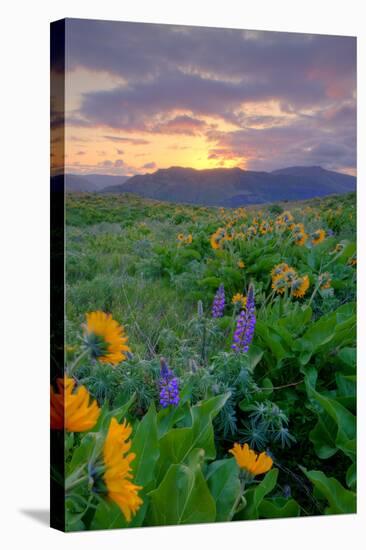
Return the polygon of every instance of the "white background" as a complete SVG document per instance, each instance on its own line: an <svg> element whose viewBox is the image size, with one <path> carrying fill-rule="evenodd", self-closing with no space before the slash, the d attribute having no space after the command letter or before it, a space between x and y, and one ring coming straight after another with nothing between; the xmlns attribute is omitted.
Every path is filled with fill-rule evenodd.
<svg viewBox="0 0 366 550"><path fill-rule="evenodd" d="M365 259L361 254L365 241L365 125L365 75L366 29L361 0L342 2L338 0L256 0L250 3L245 1L187 0L180 2L157 0L132 0L128 3L106 0L45 2L13 0L2 5L0 38L1 42L1 110L0 129L2 137L0 211L1 264L0 355L1 421L0 442L0 539L3 548L74 549L83 544L92 549L138 548L161 549L236 548L305 549L361 547L358 541L365 518L365 425L366 418L365 403ZM359 435L359 499L357 515L248 522L244 523L83 533L66 535L47 528L49 441L48 437L49 407L49 126L49 22L64 17L75 17L186 24L286 31L358 35L358 113L359 135L358 165L359 257L359 408L358 413Z"/></svg>

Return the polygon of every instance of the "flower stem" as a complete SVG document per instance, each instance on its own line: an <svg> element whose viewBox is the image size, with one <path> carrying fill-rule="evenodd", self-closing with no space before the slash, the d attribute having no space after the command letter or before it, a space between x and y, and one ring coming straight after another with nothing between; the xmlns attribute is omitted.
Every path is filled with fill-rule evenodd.
<svg viewBox="0 0 366 550"><path fill-rule="evenodd" d="M83 358L87 355L89 351L87 347L74 361L70 366L67 366L66 370L69 376L71 376L74 370L77 365L81 360Z"/></svg>

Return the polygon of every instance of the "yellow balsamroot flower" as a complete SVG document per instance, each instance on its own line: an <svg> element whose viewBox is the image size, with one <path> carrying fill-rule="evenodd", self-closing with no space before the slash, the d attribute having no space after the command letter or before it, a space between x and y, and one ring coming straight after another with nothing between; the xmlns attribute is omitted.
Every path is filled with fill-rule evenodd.
<svg viewBox="0 0 366 550"><path fill-rule="evenodd" d="M304 223L298 223L296 224L295 224L292 230L294 234L299 233L305 233Z"/></svg>
<svg viewBox="0 0 366 550"><path fill-rule="evenodd" d="M304 297L310 285L310 283L308 275L305 275L305 276L297 278L291 282L291 295L297 298L301 298Z"/></svg>
<svg viewBox="0 0 366 550"><path fill-rule="evenodd" d="M212 249L220 249L221 247L220 243L220 239L216 233L214 233L210 238L210 242Z"/></svg>
<svg viewBox="0 0 366 550"><path fill-rule="evenodd" d="M272 231L272 228L269 222L265 221L262 221L260 225L260 226L259 230L262 235L264 235Z"/></svg>
<svg viewBox="0 0 366 550"><path fill-rule="evenodd" d="M276 276L280 275L285 272L289 270L290 268L287 263L283 262L283 263L278 264L272 269L271 274L272 278Z"/></svg>
<svg viewBox="0 0 366 550"><path fill-rule="evenodd" d="M294 218L290 211L285 211L277 217L276 222L279 226L285 225L290 228L293 228L294 226L293 222Z"/></svg>
<svg viewBox="0 0 366 550"><path fill-rule="evenodd" d="M250 225L252 226L248 227L246 234L248 239L250 239L254 237L257 233L257 230L255 226L254 225Z"/></svg>
<svg viewBox="0 0 366 550"><path fill-rule="evenodd" d="M323 229L319 229L317 230L311 234L312 242L313 245L316 245L320 243L325 240L326 235L325 231Z"/></svg>
<svg viewBox="0 0 366 550"><path fill-rule="evenodd" d="M226 234L226 230L223 228L218 228L215 233L211 235L210 239L211 247L214 249L220 249L222 240L225 238Z"/></svg>
<svg viewBox="0 0 366 550"><path fill-rule="evenodd" d="M232 302L234 305L239 304L242 306L240 307L245 307L246 305L247 299L243 294L239 293L236 293L232 298Z"/></svg>
<svg viewBox="0 0 366 550"><path fill-rule="evenodd" d="M326 272L319 275L318 280L320 285L320 289L323 290L331 288L331 276L329 272Z"/></svg>
<svg viewBox="0 0 366 550"><path fill-rule="evenodd" d="M357 258L355 257L353 257L348 260L347 264L353 267L355 267L357 264Z"/></svg>
<svg viewBox="0 0 366 550"><path fill-rule="evenodd" d="M297 232L299 233L295 233L294 238L294 243L299 246L303 246L305 245L308 238L308 235L305 233Z"/></svg>
<svg viewBox="0 0 366 550"><path fill-rule="evenodd" d="M86 344L90 349L92 356L102 363L108 363L112 365L116 365L127 358L126 353L131 351L127 344L128 338L124 332L124 327L120 325L117 321L113 319L111 315L101 311L97 311L85 314L87 321L85 331Z"/></svg>
<svg viewBox="0 0 366 550"><path fill-rule="evenodd" d="M341 243L337 243L337 244L334 249L334 250L329 253L332 254L333 254L341 252L345 247L345 245Z"/></svg>
<svg viewBox="0 0 366 550"><path fill-rule="evenodd" d="M263 452L258 455L255 451L249 448L248 444L245 443L242 447L239 443L235 443L233 448L229 452L233 454L239 467L247 472L252 477L265 473L271 469L273 464L273 459L264 452Z"/></svg>
<svg viewBox="0 0 366 550"><path fill-rule="evenodd" d="M132 481L133 478L131 464L135 457L135 453L129 453L132 442L128 440L133 430L125 420L123 424L119 424L116 418L112 418L104 444L103 451L103 459L105 470L103 477L108 493L108 497L118 505L128 523L143 503L142 499L139 497L138 492L143 487L135 485Z"/></svg>
<svg viewBox="0 0 366 550"><path fill-rule="evenodd" d="M183 234L181 233L177 235L177 239L179 242L179 244L191 244L193 239L191 234L190 234L186 236Z"/></svg>
<svg viewBox="0 0 366 550"><path fill-rule="evenodd" d="M280 294L284 294L285 291L288 286L287 280L283 273L279 275L277 275L272 278L272 288L276 293Z"/></svg>
<svg viewBox="0 0 366 550"><path fill-rule="evenodd" d="M57 379L58 392L56 393L51 385L51 428L61 430L65 429L70 432L82 432L90 430L94 427L98 420L101 411L96 401L91 401L90 395L85 386L80 386L75 388L76 383L74 379L66 376L65 379Z"/></svg>
<svg viewBox="0 0 366 550"><path fill-rule="evenodd" d="M286 288L289 288L292 284L298 277L298 275L295 269L284 263L277 266L272 270L272 288L276 293L281 294L285 293Z"/></svg>
<svg viewBox="0 0 366 550"><path fill-rule="evenodd" d="M239 260L237 263L237 265L240 269L244 269L245 267L245 262L243 260Z"/></svg>

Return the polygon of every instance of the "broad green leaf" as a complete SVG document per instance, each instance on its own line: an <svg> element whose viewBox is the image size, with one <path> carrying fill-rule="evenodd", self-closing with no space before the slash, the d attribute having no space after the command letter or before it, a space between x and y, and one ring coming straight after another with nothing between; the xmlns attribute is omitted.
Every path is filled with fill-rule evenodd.
<svg viewBox="0 0 366 550"><path fill-rule="evenodd" d="M148 520L149 524L156 525L176 525L209 522L214 522L216 515L216 509L215 502L208 488L199 465L191 465L181 464L179 465L171 465L159 487L150 493L150 504Z"/></svg>
<svg viewBox="0 0 366 550"><path fill-rule="evenodd" d="M260 504L258 508L259 512L259 516L263 518L278 518L295 517L300 515L300 507L298 503L293 499L286 499L282 497L276 497L272 499L264 499Z"/></svg>
<svg viewBox="0 0 366 550"><path fill-rule="evenodd" d="M355 370L356 366L356 348L346 347L345 347L339 351L338 356L342 363L348 367L353 371Z"/></svg>
<svg viewBox="0 0 366 550"><path fill-rule="evenodd" d="M346 474L346 480L347 486L354 490L356 489L357 476L357 472L356 463L352 463L349 467Z"/></svg>
<svg viewBox="0 0 366 550"><path fill-rule="evenodd" d="M251 345L248 352L247 356L248 356L249 369L252 373L256 366L261 360L264 354L264 350L261 348L257 346L253 345Z"/></svg>
<svg viewBox="0 0 366 550"><path fill-rule="evenodd" d="M244 494L247 504L243 511L238 515L240 519L259 519L259 507L265 496L271 492L275 488L277 480L278 474L278 469L274 468L267 473L264 478L259 484L254 487L249 488Z"/></svg>
<svg viewBox="0 0 366 550"><path fill-rule="evenodd" d="M191 408L193 437L191 445L181 460L184 460L190 451L195 448L203 448L207 459L214 459L216 455L216 451L214 441L214 435L212 421L226 403L231 394L229 392L201 402Z"/></svg>
<svg viewBox="0 0 366 550"><path fill-rule="evenodd" d="M284 342L280 335L276 334L271 330L271 332L265 323L261 321L257 321L256 326L256 335L260 337L269 348L272 352L278 361L280 361L290 355L283 346Z"/></svg>
<svg viewBox="0 0 366 550"><path fill-rule="evenodd" d="M206 475L208 486L216 503L216 521L227 521L231 520L234 514L236 505L240 496L241 491L238 468L235 459L225 459L213 462L209 466Z"/></svg>
<svg viewBox="0 0 366 550"><path fill-rule="evenodd" d="M326 509L326 514L337 514L356 513L356 497L355 493L344 488L337 479L327 477L322 471L308 471L304 468L302 468L304 473L313 484L322 497L326 499L329 505Z"/></svg>
<svg viewBox="0 0 366 550"><path fill-rule="evenodd" d="M112 417L115 417L119 423L124 419L130 408L135 400L135 394L133 394L128 401L114 409L110 410L108 404L106 403L103 405L102 410L97 423L91 432L107 431Z"/></svg>
<svg viewBox="0 0 366 550"><path fill-rule="evenodd" d="M307 390L309 397L317 401L328 415L333 419L337 427L335 445L353 460L355 458L356 448L356 421L355 416L339 403L335 400L323 395L319 393L306 382Z"/></svg>
<svg viewBox="0 0 366 550"><path fill-rule="evenodd" d="M154 469L159 456L157 424L156 411L153 402L148 411L138 425L136 432L132 437L132 446L131 450L137 455L132 463L134 482L138 485L145 486L154 478Z"/></svg>
<svg viewBox="0 0 366 550"><path fill-rule="evenodd" d="M337 426L333 419L328 414L319 414L317 423L313 430L309 434L309 440L313 443L316 454L322 459L327 459L333 456L338 450L335 444L337 433Z"/></svg>
<svg viewBox="0 0 366 550"><path fill-rule="evenodd" d="M74 449L71 460L66 466L66 475L70 476L72 472L80 469L86 468L89 461L97 458L101 451L104 439L102 434L90 432L83 435L81 439L80 445Z"/></svg>
<svg viewBox="0 0 366 550"><path fill-rule="evenodd" d="M345 375L338 372L335 376L338 390L337 393L337 401L347 408L353 412L355 412L356 406L356 375Z"/></svg>
<svg viewBox="0 0 366 550"><path fill-rule="evenodd" d="M192 449L193 431L192 427L188 427L184 428L177 428L169 430L160 440L160 457L157 465L156 474L157 481L159 483L166 473L171 464L178 464L182 462L183 458L187 456Z"/></svg>
<svg viewBox="0 0 366 550"><path fill-rule="evenodd" d="M117 504L110 500L102 500L97 506L95 512L94 517L90 525L91 529L111 529L124 528L129 526L123 515L120 509Z"/></svg>

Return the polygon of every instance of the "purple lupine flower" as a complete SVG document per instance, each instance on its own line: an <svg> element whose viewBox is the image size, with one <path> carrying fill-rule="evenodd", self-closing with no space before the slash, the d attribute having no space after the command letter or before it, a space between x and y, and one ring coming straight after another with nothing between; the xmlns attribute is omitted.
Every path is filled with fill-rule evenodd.
<svg viewBox="0 0 366 550"><path fill-rule="evenodd" d="M167 364L164 358L160 358L161 367L159 384L160 388L160 404L163 408L167 408L169 405L178 406L180 398L179 393L179 381Z"/></svg>
<svg viewBox="0 0 366 550"><path fill-rule="evenodd" d="M248 290L246 308L242 310L237 319L237 323L233 338L232 349L237 352L248 352L251 343L253 338L256 321L255 311L254 288L251 284Z"/></svg>
<svg viewBox="0 0 366 550"><path fill-rule="evenodd" d="M218 289L215 295L212 308L212 316L215 318L222 317L223 315L224 310L225 306L225 293L224 286L225 285L221 284Z"/></svg>

